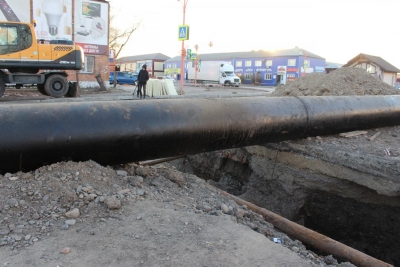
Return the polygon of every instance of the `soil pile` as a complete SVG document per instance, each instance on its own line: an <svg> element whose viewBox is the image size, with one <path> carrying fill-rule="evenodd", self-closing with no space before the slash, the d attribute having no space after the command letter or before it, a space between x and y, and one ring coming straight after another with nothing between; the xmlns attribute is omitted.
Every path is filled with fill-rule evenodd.
<svg viewBox="0 0 400 267"><path fill-rule="evenodd" d="M78 163L64 162L42 167L33 172L0 175L0 264L10 266L172 266L262 266L266 260L273 266L354 266L348 263L339 264L332 256L323 257L307 250L304 245L275 230L272 225L263 220L261 216L250 211L244 206L239 206L229 198L223 196L214 188L195 175L181 173L166 163L151 167L143 167L133 164L122 166L116 168L104 167L92 161ZM273 243L273 238L279 238L283 244Z"/></svg>
<svg viewBox="0 0 400 267"><path fill-rule="evenodd" d="M366 72L366 70L359 68L340 68L328 74L322 73L313 73L295 80L285 85L277 87L274 93L271 94L274 96L333 96L356 95L393 95L400 94L400 90L398 90L379 79Z"/></svg>

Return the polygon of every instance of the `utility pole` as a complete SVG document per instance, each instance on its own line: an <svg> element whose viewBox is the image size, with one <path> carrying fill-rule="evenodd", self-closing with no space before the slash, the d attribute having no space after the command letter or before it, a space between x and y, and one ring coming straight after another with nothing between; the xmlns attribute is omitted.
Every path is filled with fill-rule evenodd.
<svg viewBox="0 0 400 267"><path fill-rule="evenodd" d="M184 61L186 54L185 48L184 45L184 40L182 40L181 56L181 60L180 79L180 95L183 95L183 86L185 71ZM181 2L183 6L183 25L185 25L185 18L186 8L188 1L189 0L178 0L178 2ZM188 34L187 32L186 34Z"/></svg>

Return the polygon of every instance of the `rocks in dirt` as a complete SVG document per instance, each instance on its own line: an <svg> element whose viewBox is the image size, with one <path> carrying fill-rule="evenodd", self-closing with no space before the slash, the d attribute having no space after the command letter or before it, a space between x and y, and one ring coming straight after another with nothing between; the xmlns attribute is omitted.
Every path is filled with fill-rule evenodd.
<svg viewBox="0 0 400 267"><path fill-rule="evenodd" d="M65 193L62 197L61 200L63 203L73 203L77 201L78 199L78 198L75 192L71 192L70 191L66 192Z"/></svg>
<svg viewBox="0 0 400 267"><path fill-rule="evenodd" d="M117 175L119 176L123 176L124 177L128 175L128 173L126 171L122 170L117 170Z"/></svg>
<svg viewBox="0 0 400 267"><path fill-rule="evenodd" d="M122 205L121 206L121 201L117 199L114 197L106 197L104 201L104 203L107 207L108 209L112 210L116 209L120 209Z"/></svg>
<svg viewBox="0 0 400 267"><path fill-rule="evenodd" d="M118 172L110 167L103 167L91 161L78 163L64 162L40 168L31 175L24 176L24 173L8 174L10 178L18 175L19 179L12 181L5 177L1 181L5 186L0 188L0 195L7 196L4 200L0 199L0 237L0 245L20 249L31 245L50 235L53 231L70 230L79 222L79 227L86 230L91 234L95 233L91 228L97 225L112 224L115 219L120 220L133 219L140 225L153 219L164 220L157 214L152 215L141 209L137 214L125 214L122 208L147 199L160 203L167 209L172 209L177 212L219 216L224 214L233 221L248 227L266 236L272 235L281 237L285 246L289 248L299 247L299 254L306 249L283 235L277 235L272 226L250 211L244 209L222 195L197 176L182 173L172 168L167 164L151 167L141 167L133 164L124 168L126 173ZM197 233L203 228L194 221L188 221L183 217L178 222L181 232ZM172 240L179 238L180 234L173 232L165 232L165 236ZM147 235L134 232L132 238L141 240ZM322 257L315 260L323 262ZM33 192L31 196L27 194ZM141 231L146 229L137 229Z"/></svg>
<svg viewBox="0 0 400 267"><path fill-rule="evenodd" d="M1 230L0 231L0 236L8 235L10 232L9 230L5 229Z"/></svg>
<svg viewBox="0 0 400 267"><path fill-rule="evenodd" d="M128 176L127 179L128 183L132 186L137 187L141 185L139 184L142 184L144 180L142 176Z"/></svg>
<svg viewBox="0 0 400 267"><path fill-rule="evenodd" d="M142 189L136 189L135 193L137 196L141 196L145 195L145 191Z"/></svg>
<svg viewBox="0 0 400 267"><path fill-rule="evenodd" d="M94 187L88 186L84 187L82 187L82 191L87 193L90 194L94 193L95 192L93 188Z"/></svg>
<svg viewBox="0 0 400 267"><path fill-rule="evenodd" d="M128 188L129 189L124 189L117 192L117 194L126 194L130 192L132 190Z"/></svg>
<svg viewBox="0 0 400 267"><path fill-rule="evenodd" d="M135 172L137 176L145 177L149 176L150 172L151 172L149 167L147 166L139 166L139 167L135 169Z"/></svg>
<svg viewBox="0 0 400 267"><path fill-rule="evenodd" d="M65 213L65 216L69 218L78 218L80 216L80 212L78 208L75 208Z"/></svg>
<svg viewBox="0 0 400 267"><path fill-rule="evenodd" d="M67 220L66 219L65 224L70 226L75 225L76 221L75 219L69 219L71 220Z"/></svg>
<svg viewBox="0 0 400 267"><path fill-rule="evenodd" d="M221 211L222 209L223 213L228 214L230 213L230 209L229 208L226 204L222 204L221 207Z"/></svg>
<svg viewBox="0 0 400 267"><path fill-rule="evenodd" d="M10 206L11 207L18 206L18 200L14 198L10 198L12 199L7 199L6 202L6 204Z"/></svg>
<svg viewBox="0 0 400 267"><path fill-rule="evenodd" d="M68 247L66 247L62 249L61 252L63 254L69 254L71 251L72 250Z"/></svg>
<svg viewBox="0 0 400 267"><path fill-rule="evenodd" d="M337 265L338 263L336 259L332 257L334 256L331 255L329 255L325 257L324 260L325 263L331 265Z"/></svg>
<svg viewBox="0 0 400 267"><path fill-rule="evenodd" d="M298 247L294 246L290 248L292 249L291 250L296 253L298 253L300 250Z"/></svg>
<svg viewBox="0 0 400 267"><path fill-rule="evenodd" d="M181 172L176 171L171 169L164 169L163 171L163 175L171 181L177 184L182 187L183 186L184 186L186 182L184 177Z"/></svg>

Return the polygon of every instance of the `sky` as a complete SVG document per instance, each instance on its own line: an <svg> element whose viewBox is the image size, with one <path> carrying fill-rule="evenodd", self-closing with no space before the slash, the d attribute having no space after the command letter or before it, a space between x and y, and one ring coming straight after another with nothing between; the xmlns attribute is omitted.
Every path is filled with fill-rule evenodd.
<svg viewBox="0 0 400 267"><path fill-rule="evenodd" d="M359 54L363 53L381 57L396 67L400 69L400 0L337 0L333 1L321 0L288 0L282 1L260 0L188 0L186 10L186 23L190 28L189 40L185 42L185 47L193 50L196 43L199 48L198 53L241 52L255 50L264 50L269 51L299 47L324 58L329 62L344 64ZM141 22L140 27L133 34L125 49L120 53L119 57L156 53L162 53L170 57L179 56L182 44L178 39L178 26L183 23L183 0L110 0L111 12L117 15L113 25L122 29L136 22ZM211 41L213 46L208 46Z"/></svg>

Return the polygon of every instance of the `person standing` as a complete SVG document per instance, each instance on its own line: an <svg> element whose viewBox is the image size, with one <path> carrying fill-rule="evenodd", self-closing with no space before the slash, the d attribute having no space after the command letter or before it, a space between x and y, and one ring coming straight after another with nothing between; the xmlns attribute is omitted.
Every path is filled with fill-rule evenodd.
<svg viewBox="0 0 400 267"><path fill-rule="evenodd" d="M149 79L149 75L147 70L147 66L144 64L139 72L137 81L138 83L138 90L137 95L138 99L140 94L140 98L142 98L142 86L143 88L143 99L145 98L146 94L146 86L147 82Z"/></svg>

